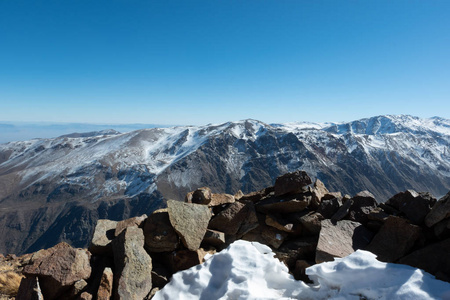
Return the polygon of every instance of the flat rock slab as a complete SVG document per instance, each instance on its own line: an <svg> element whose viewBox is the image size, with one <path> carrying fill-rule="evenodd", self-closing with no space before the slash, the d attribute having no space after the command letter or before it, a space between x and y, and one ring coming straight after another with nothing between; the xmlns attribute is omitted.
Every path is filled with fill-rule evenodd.
<svg viewBox="0 0 450 300"><path fill-rule="evenodd" d="M178 235L172 226L169 218L169 214L167 209L161 209L152 213L147 219L144 226L145 243L147 248L150 252L167 252L174 251L178 247L179 243L179 239Z"/></svg>
<svg viewBox="0 0 450 300"><path fill-rule="evenodd" d="M301 194L296 195L292 195L276 197L271 197L263 199L256 204L257 211L265 214L274 213L279 213L286 214L291 213L300 212L306 209L310 203L312 197Z"/></svg>
<svg viewBox="0 0 450 300"><path fill-rule="evenodd" d="M411 249L416 241L420 236L422 230L420 227L410 224L408 220L399 217L389 216L381 228L366 249L367 250L377 255L377 259L386 262L395 262L400 258L406 255Z"/></svg>
<svg viewBox="0 0 450 300"><path fill-rule="evenodd" d="M374 234L366 228L361 223L346 220L338 221L335 226L329 219L321 221L321 229L318 243L316 251L316 257L315 259L316 263L321 263L327 261L331 261L336 257L344 257L359 249L363 248L369 244Z"/></svg>
<svg viewBox="0 0 450 300"><path fill-rule="evenodd" d="M173 200L167 200L167 207L171 224L180 237L183 243L189 250L194 251L199 248L208 227L211 216L211 211L207 205L203 205L190 203L186 203Z"/></svg>
<svg viewBox="0 0 450 300"><path fill-rule="evenodd" d="M228 235L235 235L240 231L241 226L248 217L249 213L249 204L241 202L234 202L228 206L228 207L212 218L209 224L209 228L222 232Z"/></svg>
<svg viewBox="0 0 450 300"><path fill-rule="evenodd" d="M120 235L113 240L113 247L115 267L115 286L114 299L141 300L150 293L152 286L151 274L152 266L152 262L150 257L144 249L144 237L143 230L135 225L124 229Z"/></svg>

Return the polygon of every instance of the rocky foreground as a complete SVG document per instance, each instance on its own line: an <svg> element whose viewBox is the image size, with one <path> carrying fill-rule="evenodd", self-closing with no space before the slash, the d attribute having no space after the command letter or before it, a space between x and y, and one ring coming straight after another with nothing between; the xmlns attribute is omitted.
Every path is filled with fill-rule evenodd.
<svg viewBox="0 0 450 300"><path fill-rule="evenodd" d="M74 248L63 242L51 248L19 257L11 255L1 258L0 271L0 291L3 295L1 299L103 299L149 299L168 282L174 273L202 263L206 254L222 250L234 241L240 239L259 242L270 246L279 260L284 262L296 279L306 281L305 269L314 264L332 260L336 257L344 257L359 249L371 251L382 261L405 264L425 270L441 280L450 281L450 192L438 201L430 195L409 190L395 195L385 203L378 204L369 192L363 191L352 197L335 192L330 192L318 179L314 184L305 172L297 171L277 178L274 186L245 195L213 194L209 188L202 188L187 194L185 202L169 200L165 209L157 210L149 216L144 215L118 222L109 220L98 220L89 249Z"/></svg>

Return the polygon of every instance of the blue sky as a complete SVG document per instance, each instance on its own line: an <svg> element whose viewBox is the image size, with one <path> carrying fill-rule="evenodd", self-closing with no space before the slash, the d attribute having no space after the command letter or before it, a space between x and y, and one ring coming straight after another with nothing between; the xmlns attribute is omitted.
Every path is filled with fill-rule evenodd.
<svg viewBox="0 0 450 300"><path fill-rule="evenodd" d="M347 121L382 114L410 114L422 117L439 116L450 119L450 1L386 1L382 0L346 1L218 0L192 1L38 0L34 1L0 0L0 121L177 124L205 124L252 118L267 122L314 121Z"/></svg>

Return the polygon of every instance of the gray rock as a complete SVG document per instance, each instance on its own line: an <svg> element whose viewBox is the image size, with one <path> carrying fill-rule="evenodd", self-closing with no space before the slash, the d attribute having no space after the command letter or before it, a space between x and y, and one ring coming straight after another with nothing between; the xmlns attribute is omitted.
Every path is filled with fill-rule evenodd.
<svg viewBox="0 0 450 300"><path fill-rule="evenodd" d="M168 200L167 204L170 221L173 227L180 237L183 243L189 250L194 251L198 249L206 232L211 216L210 209L205 205L186 203L180 202L173 200Z"/></svg>
<svg viewBox="0 0 450 300"><path fill-rule="evenodd" d="M170 221L168 211L167 209L159 209L161 210L154 211L147 219L144 226L145 244L147 248L150 252L166 252L175 250L179 244L179 238Z"/></svg>
<svg viewBox="0 0 450 300"><path fill-rule="evenodd" d="M421 228L417 226L410 224L408 220L399 217L391 216L387 218L384 224L376 235L366 249L367 250L377 255L377 259L386 262L394 262L407 254L411 250L421 233Z"/></svg>
<svg viewBox="0 0 450 300"><path fill-rule="evenodd" d="M275 182L274 188L275 196L279 196L283 195L290 194L300 193L304 187L312 183L311 179L306 172L302 171L296 171L294 172L285 174L277 178Z"/></svg>
<svg viewBox="0 0 450 300"><path fill-rule="evenodd" d="M151 277L152 263L151 258L144 249L144 237L143 230L135 226L124 228L122 232L112 243L113 247L115 267L115 284L114 299L141 300L151 292L152 285Z"/></svg>
<svg viewBox="0 0 450 300"><path fill-rule="evenodd" d="M431 227L441 221L445 219L450 217L450 192L443 197L438 201L436 203L432 208L430 212L426 215L425 222L426 226Z"/></svg>
<svg viewBox="0 0 450 300"><path fill-rule="evenodd" d="M112 256L112 247L111 242L115 237L115 233L116 227L118 222L105 219L101 219L97 221L91 242L89 247L89 251L94 254L99 255L107 255Z"/></svg>
<svg viewBox="0 0 450 300"><path fill-rule="evenodd" d="M346 220L338 221L335 226L330 220L326 219L321 222L321 229L317 246L315 259L316 263L321 263L327 261L331 261L336 257L344 257L359 249L364 248L371 241L373 234L360 223Z"/></svg>

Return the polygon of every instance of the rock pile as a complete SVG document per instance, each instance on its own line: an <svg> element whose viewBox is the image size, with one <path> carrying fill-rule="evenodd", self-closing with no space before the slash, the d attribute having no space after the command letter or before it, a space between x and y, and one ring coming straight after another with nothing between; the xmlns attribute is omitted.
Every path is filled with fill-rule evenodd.
<svg viewBox="0 0 450 300"><path fill-rule="evenodd" d="M213 194L209 188L202 188L187 194L185 202L167 200L167 208L158 210L151 214L122 221L99 220L89 249L76 249L64 243L28 256L22 272L24 276L16 299L150 299L155 292L166 284L174 273L202 263L206 254L222 250L235 240L257 241L270 246L275 252L278 259L285 263L295 278L308 281L304 269L314 264L346 256L358 249L373 251L381 261L402 263L423 269L442 280L450 282L450 192L438 201L428 194L409 190L394 196L385 203L378 203L370 192L364 191L352 197L328 191L324 184L318 180L313 184L306 172L298 171L278 177L274 186L245 195Z"/></svg>

